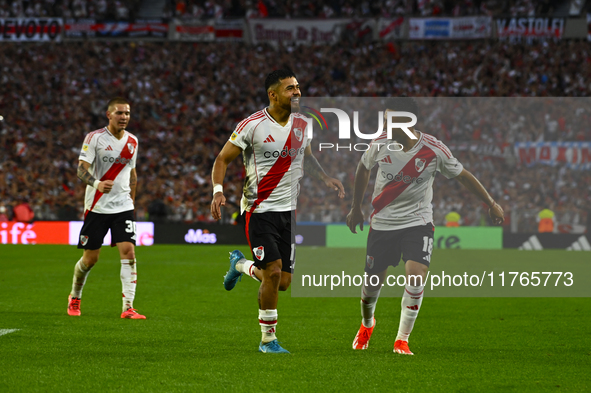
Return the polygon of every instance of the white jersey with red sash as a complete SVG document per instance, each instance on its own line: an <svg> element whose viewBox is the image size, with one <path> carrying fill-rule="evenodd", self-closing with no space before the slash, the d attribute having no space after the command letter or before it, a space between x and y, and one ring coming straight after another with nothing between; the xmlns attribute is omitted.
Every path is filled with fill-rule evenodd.
<svg viewBox="0 0 591 393"><path fill-rule="evenodd" d="M86 186L85 201L85 216L90 211L102 214L110 214L133 210L134 205L130 195L130 175L131 169L135 168L138 146L138 139L132 134L126 131L121 139L115 138L106 127L87 134L80 154L79 159L90 163L89 173L99 180L113 180L114 184L110 193L104 194L90 186Z"/></svg>
<svg viewBox="0 0 591 393"><path fill-rule="evenodd" d="M247 211L253 213L290 211L296 209L296 203L299 192L299 181L303 175L303 164L305 148L310 144L311 140L308 136L307 128L310 124L310 120L299 113L291 114L288 122L284 127L279 124L263 109L240 122L230 137L230 142L243 150L243 159L246 171L246 176L241 203L241 212Z"/></svg>
<svg viewBox="0 0 591 393"><path fill-rule="evenodd" d="M370 221L371 228L384 231L400 229L433 223L432 204L433 190L432 185L437 171L441 172L448 179L459 175L464 168L444 144L431 135L420 133L419 139L413 148L406 152L400 151L389 151L386 145L391 142L383 135L373 140L369 149L362 155L361 162L369 171L377 164L379 165L372 200L373 210ZM392 145L391 149L395 149L397 145Z"/></svg>

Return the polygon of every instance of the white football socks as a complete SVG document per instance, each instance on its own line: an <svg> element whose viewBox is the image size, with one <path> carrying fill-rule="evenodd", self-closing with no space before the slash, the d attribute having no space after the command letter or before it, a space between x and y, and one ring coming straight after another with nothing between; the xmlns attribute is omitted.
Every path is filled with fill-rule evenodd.
<svg viewBox="0 0 591 393"><path fill-rule="evenodd" d="M120 276L122 284L123 304L123 312L130 308L133 308L133 302L135 295L137 280L137 276L136 259L121 259L121 272Z"/></svg>
<svg viewBox="0 0 591 393"><path fill-rule="evenodd" d="M374 321L374 313L381 289L381 287L376 288L367 288L364 286L362 286L362 291L360 305L361 303L362 324L367 328L373 327Z"/></svg>
<svg viewBox="0 0 591 393"><path fill-rule="evenodd" d="M276 332L277 318L278 314L276 309L271 310L259 310L259 323L261 327L262 337L262 343L265 344L272 341L276 339Z"/></svg>
<svg viewBox="0 0 591 393"><path fill-rule="evenodd" d="M410 333L411 334L414 324L419 312L423 298L424 286L416 286L406 285L403 297L401 303L401 315L398 333L396 340L408 341Z"/></svg>
<svg viewBox="0 0 591 393"><path fill-rule="evenodd" d="M249 260L243 259L242 260L236 263L236 269L240 272L245 274L248 275L254 279L259 282L262 282L256 277L255 273L255 269L258 269L254 266L254 262Z"/></svg>
<svg viewBox="0 0 591 393"><path fill-rule="evenodd" d="M72 291L71 292L71 296L77 298L81 298L84 285L87 277L91 269L88 268L83 262L81 257L80 260L76 263L74 271Z"/></svg>

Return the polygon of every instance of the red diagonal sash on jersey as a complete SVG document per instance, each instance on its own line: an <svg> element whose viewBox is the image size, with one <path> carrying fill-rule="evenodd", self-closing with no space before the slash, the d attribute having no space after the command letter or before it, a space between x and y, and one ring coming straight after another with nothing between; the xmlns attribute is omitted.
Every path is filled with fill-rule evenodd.
<svg viewBox="0 0 591 393"><path fill-rule="evenodd" d="M257 191L257 198L251 207L250 212L253 212L262 202L268 198L287 172L289 169L295 156L293 158L287 153L285 157L279 156L271 168L258 184ZM300 150L305 137L303 131L301 133L301 140L298 140L294 133L294 129L301 125L301 130L306 130L307 123L298 119L294 119L294 122L288 138L284 146L280 152L285 151L289 152L292 149Z"/></svg>
<svg viewBox="0 0 591 393"><path fill-rule="evenodd" d="M121 152L119 158L123 158L125 163L114 163L109 169L103 176L100 181L110 180L114 180L127 164L127 161L133 157L133 154L137 148L137 142L129 135L127 142ZM104 194L97 189L91 206L89 210L85 213L85 217L88 212L92 210L100 198ZM130 152L129 145L133 145L133 151Z"/></svg>
<svg viewBox="0 0 591 393"><path fill-rule="evenodd" d="M411 158L401 171L403 173L402 178L409 176L411 179L419 176L421 172L425 170L429 164L436 156L435 152L430 148L426 146L423 146L416 155ZM402 179L399 181L394 180L387 184L382 191L372 202L374 210L372 217L395 200L401 193L409 187L411 183L405 183ZM420 172L417 168L417 158L422 164L422 169Z"/></svg>

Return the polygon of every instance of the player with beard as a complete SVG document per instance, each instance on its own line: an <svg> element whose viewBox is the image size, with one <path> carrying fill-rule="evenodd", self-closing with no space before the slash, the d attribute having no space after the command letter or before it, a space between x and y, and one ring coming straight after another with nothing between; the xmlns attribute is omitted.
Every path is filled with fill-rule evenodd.
<svg viewBox="0 0 591 393"><path fill-rule="evenodd" d="M238 249L230 253L230 269L224 278L224 288L231 291L242 274L246 274L261 283L259 290L259 319L262 335L259 351L266 353L290 353L279 345L276 336L278 291L286 291L291 282L295 259L295 236L294 232L296 201L299 191L299 181L305 171L312 176L323 181L325 185L337 191L340 198L344 198L344 190L340 181L327 175L312 154L308 132L309 119L298 113L301 94L299 83L291 70L275 70L266 77L265 86L270 103L268 107L251 115L239 123L216 159L212 170L213 198L211 205L212 216L218 221L221 217L220 209L226 202L222 184L229 164L242 152L246 175L241 202L241 210L245 215L245 231L249 245L252 250L253 260L247 260Z"/></svg>

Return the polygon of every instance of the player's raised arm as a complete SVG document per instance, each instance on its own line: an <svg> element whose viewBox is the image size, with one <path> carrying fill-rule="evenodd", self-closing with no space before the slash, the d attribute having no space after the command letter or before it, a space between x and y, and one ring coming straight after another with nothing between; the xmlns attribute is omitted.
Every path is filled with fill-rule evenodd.
<svg viewBox="0 0 591 393"><path fill-rule="evenodd" d="M221 219L221 206L225 206L226 199L223 193L223 183L228 165L242 152L242 149L228 141L218 155L214 163L212 171L213 197L211 205L211 211L212 217L216 220Z"/></svg>
<svg viewBox="0 0 591 393"><path fill-rule="evenodd" d="M338 179L328 176L312 153L311 147L312 146L308 145L305 150L304 163L304 171L309 174L313 177L320 180L324 182L326 186L331 188L338 192L339 198L344 198L345 194L344 188L342 184Z"/></svg>
<svg viewBox="0 0 591 393"><path fill-rule="evenodd" d="M504 222L504 212L501 206L495 202L484 187L473 174L465 169L460 173L456 178L460 183L489 206L489 215L493 221L493 223L499 225Z"/></svg>
<svg viewBox="0 0 591 393"><path fill-rule="evenodd" d="M356 233L356 227L359 223L361 231L363 230L364 216L361 208L365 192L367 188L370 176L370 171L365 166L362 161L360 161L356 171L354 183L354 191L351 209L346 219L347 226L348 226L352 233Z"/></svg>
<svg viewBox="0 0 591 393"><path fill-rule="evenodd" d="M100 181L96 179L89 173L89 169L91 164L81 159L79 162L77 173L78 178L88 185L97 189L98 191L106 194L110 192L113 186L113 181L111 180Z"/></svg>

